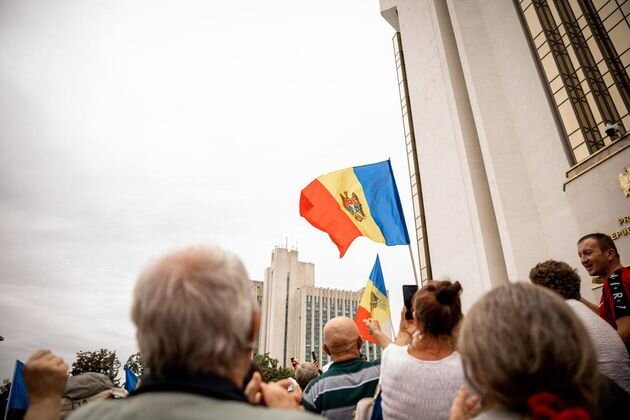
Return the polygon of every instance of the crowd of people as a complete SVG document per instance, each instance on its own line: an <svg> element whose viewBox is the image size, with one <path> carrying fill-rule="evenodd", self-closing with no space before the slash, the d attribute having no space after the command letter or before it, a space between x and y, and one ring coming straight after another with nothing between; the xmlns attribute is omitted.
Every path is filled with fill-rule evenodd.
<svg viewBox="0 0 630 420"><path fill-rule="evenodd" d="M456 281L429 281L414 294L411 320L406 320L403 307L398 335L391 341L372 318L364 322L383 350L382 359L372 362L361 359L362 340L354 320L342 316L328 320L323 331L323 348L333 362L326 368L292 359L296 379L266 383L259 372L252 368L252 353L261 317L243 265L237 257L217 247L184 249L163 257L141 275L134 290L131 317L137 328L137 340L146 370L139 387L125 398L110 391L96 401L87 402L69 413L70 420L107 419L305 419L323 416L331 419L374 418L397 419L592 419L630 418L630 267L623 268L614 242L605 234L589 234L578 241L577 250L582 264L589 274L603 281L602 300L598 307L580 296L580 278L574 268L560 261L544 261L531 269L529 282L511 282L485 293L463 317L461 302L462 285ZM67 365L53 353L42 349L33 354L25 366L24 373L30 404L26 419L60 419L67 389Z"/></svg>

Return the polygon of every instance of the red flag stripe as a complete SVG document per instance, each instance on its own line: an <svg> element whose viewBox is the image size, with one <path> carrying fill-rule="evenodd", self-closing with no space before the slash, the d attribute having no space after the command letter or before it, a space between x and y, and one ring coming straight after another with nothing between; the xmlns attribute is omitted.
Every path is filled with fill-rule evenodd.
<svg viewBox="0 0 630 420"><path fill-rule="evenodd" d="M357 310L357 313L355 318L355 322L359 330L359 333L362 338L369 341L373 343L377 343L377 341L369 332L366 326L363 322L364 318L365 319L371 318L371 314L365 307L359 306Z"/></svg>
<svg viewBox="0 0 630 420"><path fill-rule="evenodd" d="M307 187L303 189L300 198L300 215L307 219L313 226L329 234L330 238L337 246L340 252L340 258L344 255L353 240L362 235L360 231L342 210L336 200L332 197L330 193L318 180L314 180Z"/></svg>

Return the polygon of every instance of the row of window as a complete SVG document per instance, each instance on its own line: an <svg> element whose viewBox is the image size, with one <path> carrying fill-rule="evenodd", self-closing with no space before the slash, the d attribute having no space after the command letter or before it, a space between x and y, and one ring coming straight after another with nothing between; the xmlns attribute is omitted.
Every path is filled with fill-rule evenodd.
<svg viewBox="0 0 630 420"><path fill-rule="evenodd" d="M399 88L400 104L402 113L404 134L408 158L408 164L410 179L412 198L412 202L414 210L416 231L421 271L421 278L423 282L429 278L431 270L423 202L416 145L415 135L412 122L412 116L409 101L407 81L402 43L400 33L397 32L393 39L395 59Z"/></svg>
<svg viewBox="0 0 630 420"><path fill-rule="evenodd" d="M306 317L308 321L314 313L315 318L319 318L321 312L323 318L327 320L329 315L331 317L344 315L349 316L356 313L358 306L358 301L354 300L338 299L339 303L336 309L333 301L329 311L324 302L321 308L318 306L313 306L312 296L306 296Z"/></svg>
<svg viewBox="0 0 630 420"><path fill-rule="evenodd" d="M306 343L305 347L306 361L312 361L311 351L314 351L323 364L328 363L329 359L327 355L321 350L320 345L322 337L322 331L323 327L329 319L338 316L355 317L358 306L358 301L340 298L313 296L306 295L306 320L305 339Z"/></svg>
<svg viewBox="0 0 630 420"><path fill-rule="evenodd" d="M339 316L345 316L349 317L354 315L357 311L357 306L353 305L352 312L348 307L344 312L340 309L335 313L334 311L326 312L321 312L321 318L327 320L329 315L332 319L332 317ZM320 319L320 313L317 309L314 312L307 308L306 313L306 317L307 323L311 319L313 314L315 319Z"/></svg>

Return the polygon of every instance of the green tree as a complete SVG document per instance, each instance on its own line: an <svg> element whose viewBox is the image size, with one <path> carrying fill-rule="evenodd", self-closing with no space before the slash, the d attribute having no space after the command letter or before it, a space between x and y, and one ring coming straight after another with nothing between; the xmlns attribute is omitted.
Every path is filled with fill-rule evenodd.
<svg viewBox="0 0 630 420"><path fill-rule="evenodd" d="M116 352L105 349L101 349L96 351L80 351L77 353L75 363L73 361L71 375L77 375L82 373L91 372L103 373L109 377L117 388L121 385L118 376L121 364L116 355Z"/></svg>
<svg viewBox="0 0 630 420"><path fill-rule="evenodd" d="M143 363L142 359L139 352L135 353L128 357L126 364L125 365L129 367L129 369L137 375L140 376L143 374L145 369Z"/></svg>
<svg viewBox="0 0 630 420"><path fill-rule="evenodd" d="M7 378L2 381L2 383L0 386L0 415L1 415L6 412L5 411L8 403L8 399L11 385L11 379Z"/></svg>
<svg viewBox="0 0 630 420"><path fill-rule="evenodd" d="M270 357L268 352L263 355L258 354L254 356L254 361L258 366L260 368L263 379L266 382L275 381L293 376L294 373L292 369L281 367L278 360Z"/></svg>

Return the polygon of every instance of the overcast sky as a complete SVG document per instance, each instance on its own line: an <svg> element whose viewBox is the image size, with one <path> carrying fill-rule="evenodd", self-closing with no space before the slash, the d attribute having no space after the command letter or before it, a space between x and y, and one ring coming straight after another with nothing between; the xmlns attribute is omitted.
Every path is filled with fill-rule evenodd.
<svg viewBox="0 0 630 420"><path fill-rule="evenodd" d="M395 325L402 302L400 285L414 282L408 247L387 247L359 237L342 260L330 239L299 216L298 203L300 190L316 177L335 170L391 158L411 236L414 229L392 43L393 29L380 17L378 0L262 1L118 1L0 0L0 336L0 379L11 376L15 358L25 361L36 348L50 348L71 363L77 350L115 349L122 363L137 349L129 313L132 288L137 274L149 262L170 249L192 244L217 243L241 255L251 278L261 281L275 245L298 247L300 260L314 263L316 286L356 290L364 286L379 251L386 284L391 292Z"/></svg>

